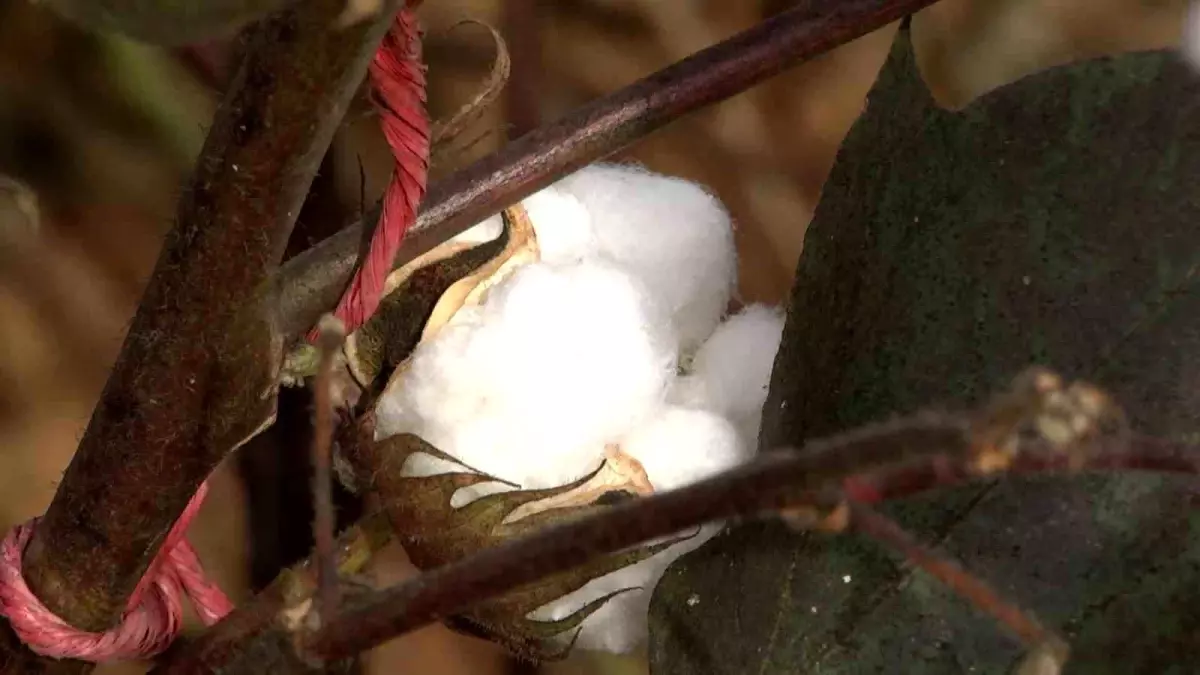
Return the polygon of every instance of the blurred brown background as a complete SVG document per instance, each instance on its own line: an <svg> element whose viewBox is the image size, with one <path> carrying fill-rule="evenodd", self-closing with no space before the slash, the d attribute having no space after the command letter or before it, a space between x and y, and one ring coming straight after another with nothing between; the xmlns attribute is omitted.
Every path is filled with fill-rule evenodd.
<svg viewBox="0 0 1200 675"><path fill-rule="evenodd" d="M0 527L6 528L43 511L86 423L173 213L174 204L215 107L222 76L220 49L169 51L82 31L27 0L0 0L0 174L21 182L0 181ZM481 140L437 168L442 173L500 144L506 136L559 115L749 26L792 4L781 0L726 2L718 0L428 0L421 11L426 26L432 112L439 117L474 95L493 58L491 44L479 28L446 29L462 18L477 18L502 29L515 58L507 100L493 107L477 125ZM778 302L785 297L807 222L841 139L858 114L898 26L891 26L805 65L720 106L681 120L623 155L653 169L698 180L720 195L736 218L743 299ZM1034 69L1083 56L1176 44L1183 14L1183 0L943 0L913 21L919 58L936 100L951 107ZM382 190L390 172L389 154L368 111L363 111L339 134L300 223L312 239L330 232ZM210 570L235 599L248 593L246 502L250 492L231 461L220 470L193 537ZM526 672L483 643L432 628L381 649L372 659L372 671L439 675ZM580 655L543 673L644 673L638 659L596 659ZM377 572L390 580L411 573L399 551ZM308 465L300 449L294 461Z"/></svg>

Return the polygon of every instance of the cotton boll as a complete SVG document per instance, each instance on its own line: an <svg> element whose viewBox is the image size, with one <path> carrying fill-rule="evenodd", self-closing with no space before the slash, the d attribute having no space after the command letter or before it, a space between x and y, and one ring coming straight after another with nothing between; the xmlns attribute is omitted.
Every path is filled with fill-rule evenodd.
<svg viewBox="0 0 1200 675"><path fill-rule="evenodd" d="M784 324L783 315L778 309L761 305L750 305L721 324L697 352L692 362L692 375L703 384L684 385L674 396L703 399L704 406L727 416L739 427L747 444L756 443L774 359L778 351Z"/></svg>
<svg viewBox="0 0 1200 675"><path fill-rule="evenodd" d="M621 449L641 462L657 492L682 487L730 468L748 459L750 455L734 427L725 419L709 411L667 406L658 415L629 434L621 443ZM540 608L531 617L542 619L562 619L592 600L619 590L636 588L610 600L583 623L577 644L580 648L622 653L635 649L646 637L648 609L652 591L666 569L678 557L698 547L720 531L722 524L711 524L701 528L696 535L648 559L593 580L578 590Z"/></svg>
<svg viewBox="0 0 1200 675"><path fill-rule="evenodd" d="M559 182L556 187L576 197L589 212L599 252L630 268L647 286L654 297L668 309L684 350L691 350L713 331L729 302L735 281L736 258L730 217L718 200L699 186L685 180L651 173L636 167L611 164L597 164L585 168Z"/></svg>
<svg viewBox="0 0 1200 675"><path fill-rule="evenodd" d="M550 263L566 263L579 261L594 253L598 244L594 236L590 214L580 201L570 194L552 186L536 193L522 202L536 235L541 260Z"/></svg>
<svg viewBox="0 0 1200 675"><path fill-rule="evenodd" d="M664 317L636 279L616 265L594 261L563 265L535 263L522 268L494 288L481 306L460 313L432 339L415 350L402 386L386 395L377 408L379 436L409 430L471 467L529 488L556 487L583 476L599 464L605 444L617 441L625 431L643 421L661 404L676 364L675 338Z"/></svg>

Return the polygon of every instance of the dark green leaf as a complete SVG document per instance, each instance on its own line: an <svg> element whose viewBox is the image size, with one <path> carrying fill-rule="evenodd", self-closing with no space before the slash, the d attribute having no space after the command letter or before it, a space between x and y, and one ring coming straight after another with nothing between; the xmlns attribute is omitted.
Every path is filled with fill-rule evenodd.
<svg viewBox="0 0 1200 675"><path fill-rule="evenodd" d="M1049 365L1071 379L1089 379L1112 391L1138 430L1179 438L1200 432L1200 296L1194 283L1200 250L1200 81L1170 54L1145 53L1055 69L998 90L956 115L933 106L902 38L839 158L806 238L787 326L764 417L763 446L789 444L930 404L973 406L1031 362ZM1002 673L1022 654L1018 642L924 574L908 570L892 553L853 536L798 535L774 525L757 524L718 539L676 563L654 594L650 647L654 675L849 673ZM918 537L943 549L1064 634L1075 648L1067 673L1191 673L1200 644L1200 538L1189 500L1191 486L1155 475L1015 481L931 494L886 509Z"/></svg>

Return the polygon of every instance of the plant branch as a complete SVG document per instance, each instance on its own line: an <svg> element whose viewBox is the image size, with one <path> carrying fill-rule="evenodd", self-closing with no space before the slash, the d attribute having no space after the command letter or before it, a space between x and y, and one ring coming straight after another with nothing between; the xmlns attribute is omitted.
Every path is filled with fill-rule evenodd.
<svg viewBox="0 0 1200 675"><path fill-rule="evenodd" d="M933 488L960 484L1002 471L1009 474L1063 472L1072 467L1087 469L1148 469L1195 474L1200 472L1200 451L1192 446L1136 436L1104 437L1073 448L1037 441L1020 444L1006 465L988 464L989 472L981 473L980 454L968 418L943 414L923 414L810 443L804 449L770 452L752 463L685 488L613 506L605 512L546 529L470 555L347 607L335 620L306 638L306 647L320 657L329 659L350 655L464 610L468 606L581 564L590 559L713 520L753 516L827 502L830 487L839 489L849 480L874 487L877 500L895 499ZM362 441L371 443L367 424Z"/></svg>
<svg viewBox="0 0 1200 675"><path fill-rule="evenodd" d="M316 554L319 616L326 620L337 612L339 601L337 566L334 548L335 515L332 494L333 480L331 447L334 431L334 403L332 399L332 374L335 356L345 340L345 329L341 321L331 315L326 315L318 324L319 335L318 344L320 352L317 376L314 380L314 434L312 451L314 470L314 509L313 538Z"/></svg>
<svg viewBox="0 0 1200 675"><path fill-rule="evenodd" d="M739 93L785 69L873 31L931 4L933 0L812 0L785 11L760 24L579 109L559 121L536 130L430 187L417 220L394 263L400 266L491 215L545 187L570 172L615 153L678 118ZM267 292L279 308L281 332L290 337L304 333L335 304L350 277L359 252L363 222L349 226L284 266ZM373 224L379 214L377 207L362 219Z"/></svg>
<svg viewBox="0 0 1200 675"><path fill-rule="evenodd" d="M312 0L298 4L251 30L249 48L219 110L156 267L112 373L78 449L25 555L25 574L33 591L59 616L80 629L98 631L112 627L174 521L212 468L240 441L271 420L277 340L266 316L232 318L276 267L319 162L391 18L394 4L377 19L341 32L328 29L345 0Z"/></svg>

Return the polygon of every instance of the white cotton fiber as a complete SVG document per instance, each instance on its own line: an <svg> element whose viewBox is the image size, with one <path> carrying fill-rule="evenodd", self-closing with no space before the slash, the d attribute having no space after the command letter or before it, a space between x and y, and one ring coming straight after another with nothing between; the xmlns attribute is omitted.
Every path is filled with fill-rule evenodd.
<svg viewBox="0 0 1200 675"><path fill-rule="evenodd" d="M655 174L630 165L597 164L585 168L555 184L557 188L576 197L588 211L600 253L631 269L646 285L652 296L668 310L685 352L700 344L713 330L728 305L735 282L736 260L731 220L721 203L698 185L682 179Z"/></svg>
<svg viewBox="0 0 1200 675"><path fill-rule="evenodd" d="M724 415L734 422L742 433L743 441L752 446L756 443L774 359L778 351L785 319L779 309L762 305L751 305L722 323L696 353L691 365L691 375L679 379L672 389L671 400L680 405L706 408Z"/></svg>
<svg viewBox="0 0 1200 675"><path fill-rule="evenodd" d="M533 226L537 239L540 260L549 263L562 263L577 262L597 252L598 245L593 235L590 214L578 199L554 186L550 186L532 195L521 202ZM495 240L503 232L503 219L501 214L496 214L450 239L452 243L478 244Z"/></svg>
<svg viewBox="0 0 1200 675"><path fill-rule="evenodd" d="M377 407L379 437L405 431L414 432L446 453L479 470L533 489L558 486L580 477L599 464L606 443L614 442L649 416L660 405L676 366L676 339L664 317L635 278L612 264L593 261L564 265L536 263L521 268L491 291L483 306L463 310L431 340L416 349L402 387L386 396Z"/></svg>
<svg viewBox="0 0 1200 675"><path fill-rule="evenodd" d="M551 263L563 263L576 262L592 255L598 248L593 231L590 214L580 201L570 194L552 186L536 193L522 202L536 235L541 261Z"/></svg>
<svg viewBox="0 0 1200 675"><path fill-rule="evenodd" d="M679 488L728 469L748 459L750 455L733 426L725 419L711 412L677 407L666 407L653 419L642 425L622 441L621 449L641 462L657 492ZM702 528L695 536L637 564L593 580L580 589L537 610L530 616L543 620L564 618L590 601L621 589L638 588L611 600L584 622L576 645L581 648L621 653L630 651L639 645L647 636L647 616L651 593L667 567L680 556L698 547L721 530L721 524L711 524Z"/></svg>
<svg viewBox="0 0 1200 675"><path fill-rule="evenodd" d="M503 231L503 217L499 214L495 214L452 238L450 243L460 243L472 245L492 241L499 237Z"/></svg>
<svg viewBox="0 0 1200 675"><path fill-rule="evenodd" d="M738 464L748 458L747 447L734 427L727 419L709 411L682 407L668 406L648 422L640 426L621 441L621 450L641 462L656 492L676 489L720 472Z"/></svg>

